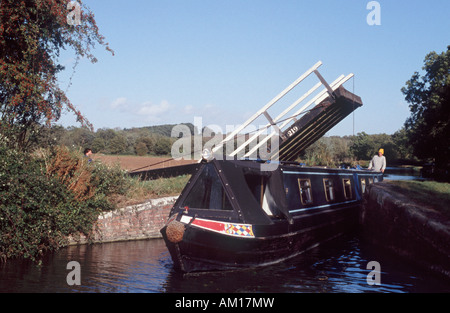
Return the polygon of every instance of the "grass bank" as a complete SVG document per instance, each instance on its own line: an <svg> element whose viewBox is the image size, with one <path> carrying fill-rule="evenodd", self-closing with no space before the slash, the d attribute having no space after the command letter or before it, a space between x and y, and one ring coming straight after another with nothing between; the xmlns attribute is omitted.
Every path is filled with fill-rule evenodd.
<svg viewBox="0 0 450 313"><path fill-rule="evenodd" d="M395 189L393 190L400 192L410 199L431 210L434 210L439 212L450 218L450 209L449 205L450 201L450 183L445 183L433 181L389 181L388 183Z"/></svg>
<svg viewBox="0 0 450 313"><path fill-rule="evenodd" d="M128 177L128 183L129 187L126 193L117 197L114 201L115 207L122 207L142 203L150 199L179 195L189 180L192 175L183 175L183 176L168 178L161 178L147 181L143 181L137 178Z"/></svg>

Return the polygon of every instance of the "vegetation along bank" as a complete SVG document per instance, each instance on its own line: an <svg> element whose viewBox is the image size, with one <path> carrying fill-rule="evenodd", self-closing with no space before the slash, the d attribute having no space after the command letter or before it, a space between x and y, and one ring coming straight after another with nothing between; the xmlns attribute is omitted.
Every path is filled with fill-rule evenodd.
<svg viewBox="0 0 450 313"><path fill-rule="evenodd" d="M89 162L79 150L72 150L62 146L36 150L32 154L11 148L7 145L4 138L0 138L0 262L13 258L27 258L37 262L46 251L54 251L67 245L69 236L73 234L80 234L89 242L99 216L116 209L147 201L151 198L178 195L190 177L185 176L163 180L143 181L131 178L127 172L116 166L108 166L98 162Z"/></svg>

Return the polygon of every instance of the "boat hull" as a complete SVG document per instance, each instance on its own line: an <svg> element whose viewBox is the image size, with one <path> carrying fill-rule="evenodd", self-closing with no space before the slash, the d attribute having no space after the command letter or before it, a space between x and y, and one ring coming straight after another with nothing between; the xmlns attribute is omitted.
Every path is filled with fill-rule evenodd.
<svg viewBox="0 0 450 313"><path fill-rule="evenodd" d="M199 272L247 269L275 264L294 257L324 242L355 229L358 223L358 211L359 205L355 204L340 206L316 212L303 212L295 216L292 224L284 220L277 221L271 225L252 225L254 237L233 236L205 228L195 226L195 224L184 224L184 232L181 241L174 243L167 236L167 224L161 231L173 261L175 269L184 273L193 272ZM183 220L182 216L178 216L176 220Z"/></svg>

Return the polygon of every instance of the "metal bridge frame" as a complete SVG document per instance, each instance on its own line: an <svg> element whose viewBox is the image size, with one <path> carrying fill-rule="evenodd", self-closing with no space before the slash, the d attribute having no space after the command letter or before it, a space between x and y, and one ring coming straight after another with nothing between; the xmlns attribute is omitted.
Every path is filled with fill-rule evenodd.
<svg viewBox="0 0 450 313"><path fill-rule="evenodd" d="M232 132L226 136L227 137L212 149L213 153L222 148L224 144L231 140L254 121L263 114L269 122L265 128L260 129L242 144L229 154L230 157L234 157L257 139L267 128L272 127L274 130L267 136L249 150L243 157L248 158L259 149L262 145L267 143L273 136L283 136L282 132L285 127L293 121L296 122L296 117L306 110L313 103L317 104L323 101L329 96L334 99L334 91L354 76L352 73L346 76L341 75L329 85L319 72L318 69L323 63L319 61L284 90L259 110L250 118ZM320 81L288 107L274 119L269 115L268 110L271 107L309 76L314 73ZM291 116L284 118L286 114L296 107L322 86L325 87L316 95ZM276 124L281 122L280 127ZM274 151L272 156L278 151Z"/></svg>

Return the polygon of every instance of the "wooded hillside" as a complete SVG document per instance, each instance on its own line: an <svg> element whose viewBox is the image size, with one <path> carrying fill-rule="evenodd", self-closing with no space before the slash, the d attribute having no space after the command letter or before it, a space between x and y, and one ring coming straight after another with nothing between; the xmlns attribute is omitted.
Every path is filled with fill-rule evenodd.
<svg viewBox="0 0 450 313"><path fill-rule="evenodd" d="M86 128L54 126L50 127L42 126L34 142L34 146L44 148L56 145L63 145L73 148L83 149L88 147L98 154L127 155L139 155L170 156L172 144L179 138L171 137L172 128L176 125L162 125L128 129L99 129L94 132ZM369 135L363 132L353 136L346 136L342 137L336 136L322 138L306 150L299 156L298 160L308 165L331 166L338 166L344 163L353 165L358 161L371 159L375 155L379 148L384 148L386 157L390 163L410 163L416 161L408 144L404 128L392 135L384 134ZM191 131L191 135L200 136L200 132L191 123L185 123ZM210 138L203 138L204 143Z"/></svg>

